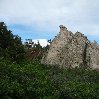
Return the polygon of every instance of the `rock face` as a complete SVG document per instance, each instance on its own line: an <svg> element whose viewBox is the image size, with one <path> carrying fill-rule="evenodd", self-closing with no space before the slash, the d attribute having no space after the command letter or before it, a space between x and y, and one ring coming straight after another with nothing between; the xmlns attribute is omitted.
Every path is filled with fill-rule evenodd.
<svg viewBox="0 0 99 99"><path fill-rule="evenodd" d="M99 69L99 46L95 41L92 43L88 40L86 36L83 36L85 35L79 32L77 32L74 34L70 31L68 31L66 27L62 25L60 25L60 31L58 35L54 38L47 53L44 56L41 61L42 64L55 65L65 68L66 67L73 67L73 68L82 66L86 68L88 67L94 69Z"/></svg>

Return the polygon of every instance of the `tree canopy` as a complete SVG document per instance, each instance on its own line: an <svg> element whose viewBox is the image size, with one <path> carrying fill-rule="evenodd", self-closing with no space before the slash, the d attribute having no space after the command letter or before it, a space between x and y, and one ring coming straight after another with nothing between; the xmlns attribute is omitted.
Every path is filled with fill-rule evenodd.
<svg viewBox="0 0 99 99"><path fill-rule="evenodd" d="M5 58L7 58L8 60L8 58L13 61L19 62L20 61L24 58L24 54L25 50L24 52L24 47L21 40L21 39L22 38L17 35L13 35L11 30L8 30L7 27L4 22L0 22L0 57Z"/></svg>

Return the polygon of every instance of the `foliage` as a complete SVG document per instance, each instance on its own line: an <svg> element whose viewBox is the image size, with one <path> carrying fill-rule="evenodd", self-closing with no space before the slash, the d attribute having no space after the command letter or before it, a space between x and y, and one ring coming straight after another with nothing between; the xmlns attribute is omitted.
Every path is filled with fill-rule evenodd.
<svg viewBox="0 0 99 99"><path fill-rule="evenodd" d="M21 41L21 39L17 34L16 36L12 34L12 31L8 30L7 27L4 22L0 22L0 57L7 58L8 60L8 58L13 61L19 62L20 61L24 58L24 48Z"/></svg>
<svg viewBox="0 0 99 99"><path fill-rule="evenodd" d="M55 66L54 67L43 65L41 65L39 60L27 61L26 60L19 64L15 63L11 63L10 61L6 60L0 59L0 95L2 99L16 99L14 98L21 99L99 99L99 71L95 70L85 70L77 68L73 69L61 69Z"/></svg>
<svg viewBox="0 0 99 99"><path fill-rule="evenodd" d="M27 59L42 59L43 55L46 51L48 49L47 45L46 47L42 47L39 42L38 40L37 44L34 44L31 48L27 47L26 46L25 44L25 48L26 54L25 55Z"/></svg>

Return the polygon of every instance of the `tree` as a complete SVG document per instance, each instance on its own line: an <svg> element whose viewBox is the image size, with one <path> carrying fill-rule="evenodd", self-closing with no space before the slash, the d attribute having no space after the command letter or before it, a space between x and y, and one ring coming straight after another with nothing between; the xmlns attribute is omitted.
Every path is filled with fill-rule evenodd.
<svg viewBox="0 0 99 99"><path fill-rule="evenodd" d="M14 36L12 33L12 31L8 30L7 27L4 22L0 22L0 57L7 58L8 60L8 58L13 61L19 62L20 61L24 58L24 52L25 54L23 43L22 45L21 39L18 35Z"/></svg>

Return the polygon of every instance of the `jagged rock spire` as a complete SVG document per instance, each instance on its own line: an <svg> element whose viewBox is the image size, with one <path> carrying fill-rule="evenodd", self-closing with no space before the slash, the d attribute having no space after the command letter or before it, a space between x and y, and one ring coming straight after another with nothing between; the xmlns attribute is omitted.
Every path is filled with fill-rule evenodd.
<svg viewBox="0 0 99 99"><path fill-rule="evenodd" d="M65 31L68 29L64 26L62 25L58 26L60 27L60 32Z"/></svg>
<svg viewBox="0 0 99 99"><path fill-rule="evenodd" d="M46 53L42 59L41 63L44 64L48 64L54 66L52 65L56 65L64 68L69 67L69 68L71 67L75 68L74 67L84 66L82 67L87 68L99 69L99 45L91 43L84 34L83 34L79 32L76 32L74 35L72 32L68 31L66 27L62 25L60 25L60 30L59 34L55 37L50 46L50 48L47 53L47 55Z"/></svg>

